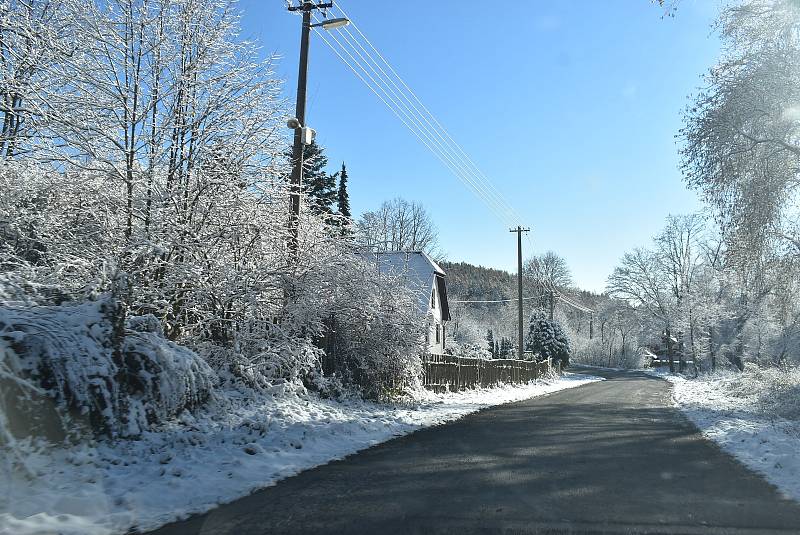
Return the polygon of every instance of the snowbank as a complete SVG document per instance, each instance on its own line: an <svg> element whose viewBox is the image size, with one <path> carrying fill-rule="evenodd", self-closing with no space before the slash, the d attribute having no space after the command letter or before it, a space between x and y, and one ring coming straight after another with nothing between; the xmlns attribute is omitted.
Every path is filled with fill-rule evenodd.
<svg viewBox="0 0 800 535"><path fill-rule="evenodd" d="M73 305L28 307L0 306L0 388L6 391L0 398L0 447L8 435L26 436L32 434L56 439L80 427L111 436L136 436L151 426L173 418L185 409L196 408L210 396L218 377L206 362L190 350L162 338L159 321L152 316L132 317L118 351L113 346L113 323L114 303L110 298ZM44 414L52 415L45 421L39 421Z"/></svg>
<svg viewBox="0 0 800 535"><path fill-rule="evenodd" d="M65 449L44 449L29 441L25 445L32 477L19 473L0 475L0 534L55 533L89 535L123 533L130 529L148 530L231 501L297 473L420 428L450 421L488 406L517 401L601 380L583 375L566 374L560 378L538 381L532 384L438 395L421 392L419 401L403 405L380 405L357 400L339 402L320 398L289 382L274 386L272 391L256 395L251 391L225 391L192 416L186 410L182 419L157 433L145 431L139 440L101 441Z"/></svg>
<svg viewBox="0 0 800 535"><path fill-rule="evenodd" d="M797 388L800 383L800 373L796 371L764 370L749 368L744 373L728 372L701 375L698 379L688 379L661 371L649 373L663 377L673 384L673 398L675 403L698 427L705 436L715 442L751 469L761 474L787 497L800 501L800 421L797 417L800 399L797 395Z"/></svg>

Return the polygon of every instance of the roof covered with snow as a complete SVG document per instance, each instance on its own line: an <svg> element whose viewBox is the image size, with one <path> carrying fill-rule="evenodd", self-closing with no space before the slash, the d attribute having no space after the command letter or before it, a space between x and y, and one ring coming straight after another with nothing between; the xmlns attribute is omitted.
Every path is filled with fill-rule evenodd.
<svg viewBox="0 0 800 535"><path fill-rule="evenodd" d="M420 251L412 251L404 252L388 251L378 253L368 252L360 254L366 259L377 266L379 273L384 273L405 278L410 289L419 295L420 306L423 311L427 311L429 307L430 295L436 275L444 277L445 273L437 263L425 253Z"/></svg>

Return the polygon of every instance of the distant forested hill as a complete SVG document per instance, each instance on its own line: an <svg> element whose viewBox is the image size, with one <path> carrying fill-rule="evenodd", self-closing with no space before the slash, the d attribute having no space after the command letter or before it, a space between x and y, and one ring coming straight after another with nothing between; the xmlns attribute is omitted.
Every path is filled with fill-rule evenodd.
<svg viewBox="0 0 800 535"><path fill-rule="evenodd" d="M455 301L485 301L510 299L514 297L516 292L516 275L502 270L477 266L462 262L442 262L441 267L446 271L448 295L451 305L451 320L449 334L458 343L476 344L484 348L487 331L492 330L495 338L499 341L503 337L511 338L514 334L516 326L515 303L455 303Z"/></svg>
<svg viewBox="0 0 800 535"><path fill-rule="evenodd" d="M449 299L466 300L496 300L512 298L516 282L516 276L502 270L473 265L463 262L444 262L440 265L446 273Z"/></svg>
<svg viewBox="0 0 800 535"><path fill-rule="evenodd" d="M504 338L516 340L517 318L517 303L513 301L502 303L459 303L455 301L490 301L515 299L517 295L517 274L497 269L473 265L463 262L442 262L441 267L446 271L448 295L451 305L451 319L449 335L458 343L470 343L484 346L487 331L492 330L495 341ZM556 317L577 336L588 335L588 314L572 308L557 300L555 306ZM594 308L602 307L607 297L574 288L560 288L559 291L583 306ZM543 297L543 301L526 300L524 314L526 323L537 306L546 311L547 299ZM537 294L537 286L525 278L523 293L526 298Z"/></svg>

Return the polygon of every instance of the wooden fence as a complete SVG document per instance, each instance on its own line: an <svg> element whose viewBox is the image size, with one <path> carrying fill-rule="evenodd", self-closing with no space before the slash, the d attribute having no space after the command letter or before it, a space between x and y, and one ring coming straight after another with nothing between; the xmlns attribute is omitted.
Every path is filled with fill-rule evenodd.
<svg viewBox="0 0 800 535"><path fill-rule="evenodd" d="M479 387L490 387L501 383L514 384L525 383L542 376L552 370L560 373L558 364L554 369L549 362L539 362L511 359L498 359L488 360L473 358L458 357L447 355L429 355L423 359L424 381L425 387L436 392L455 391Z"/></svg>

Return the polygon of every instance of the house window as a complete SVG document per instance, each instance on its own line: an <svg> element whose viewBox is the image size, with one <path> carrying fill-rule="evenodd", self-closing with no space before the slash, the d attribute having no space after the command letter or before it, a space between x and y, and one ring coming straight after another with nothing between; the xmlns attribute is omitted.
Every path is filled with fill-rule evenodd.
<svg viewBox="0 0 800 535"><path fill-rule="evenodd" d="M440 324L438 323L436 323L435 330L435 341L437 344L440 343L441 332L440 331Z"/></svg>
<svg viewBox="0 0 800 535"><path fill-rule="evenodd" d="M435 289L432 289L431 296L431 308L434 309L436 308Z"/></svg>

